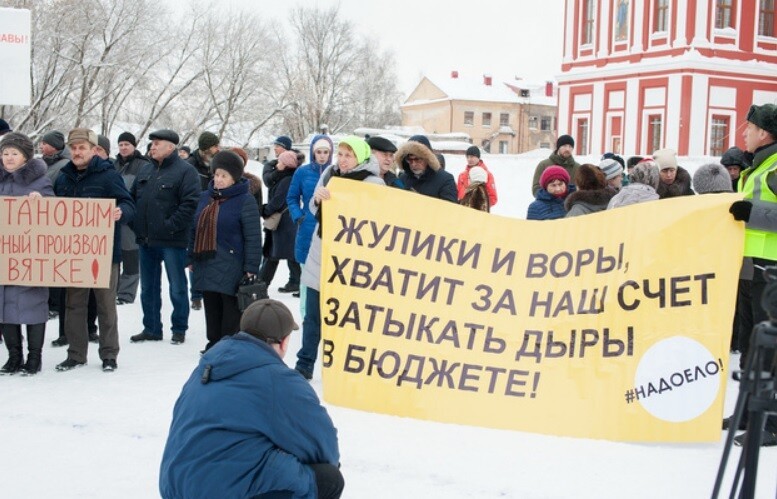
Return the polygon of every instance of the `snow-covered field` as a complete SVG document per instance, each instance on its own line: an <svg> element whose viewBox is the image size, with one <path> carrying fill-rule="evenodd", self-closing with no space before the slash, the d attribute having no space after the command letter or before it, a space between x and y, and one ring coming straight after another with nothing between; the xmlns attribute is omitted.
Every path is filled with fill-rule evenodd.
<svg viewBox="0 0 777 499"><path fill-rule="evenodd" d="M182 384L196 364L205 342L203 311L192 312L186 343L175 347L167 341L153 344L130 344L129 337L142 329L140 303L118 307L121 346L116 373L102 373L95 345L90 345L88 366L66 373L54 372L54 366L66 358L66 350L49 347L49 341L56 337L57 320L49 321L43 372L34 377L0 377L0 497L59 498L141 498L157 496L158 471L172 410ZM724 432L717 443L688 445L633 444L549 436L436 423L367 413L330 406L328 410L339 430L346 498L494 498L709 498L723 447ZM500 198L493 213L522 219L532 199L530 185L534 167L549 151L539 151L521 156L483 155L494 174ZM777 448L762 449L757 497L774 497L777 486ZM298 299L277 292L287 279L287 269L282 263L271 286L271 296L285 302L299 319ZM448 168L455 176L464 166L464 157L446 156ZM730 413L739 385L729 380L725 413ZM708 158L681 158L680 164L692 171ZM293 365L301 336L295 332L287 362ZM735 448L729 466L729 476L739 456L739 448ZM321 392L319 365L312 386ZM163 322L169 326L169 305L164 305Z"/></svg>

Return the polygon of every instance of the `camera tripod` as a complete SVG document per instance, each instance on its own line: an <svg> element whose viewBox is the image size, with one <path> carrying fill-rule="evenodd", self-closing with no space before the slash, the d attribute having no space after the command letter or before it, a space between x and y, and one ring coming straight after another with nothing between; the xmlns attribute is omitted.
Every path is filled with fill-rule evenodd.
<svg viewBox="0 0 777 499"><path fill-rule="evenodd" d="M777 323L772 320L762 322L755 327L752 333L750 347L740 379L740 388L734 413L730 419L728 433L712 495L713 499L718 498L735 435L746 410L748 415L746 435L729 497L743 499L754 498L760 448L767 415L777 414L777 403L774 399L775 391L775 355L777 351Z"/></svg>

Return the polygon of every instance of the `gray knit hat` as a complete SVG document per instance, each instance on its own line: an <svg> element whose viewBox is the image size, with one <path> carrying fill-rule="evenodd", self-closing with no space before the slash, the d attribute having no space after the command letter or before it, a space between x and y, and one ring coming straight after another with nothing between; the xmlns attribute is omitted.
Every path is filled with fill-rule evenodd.
<svg viewBox="0 0 777 499"><path fill-rule="evenodd" d="M619 162L612 158L608 158L601 161L598 166L602 171L605 175L607 181L616 177L620 174L622 174L623 168Z"/></svg>
<svg viewBox="0 0 777 499"><path fill-rule="evenodd" d="M658 188L660 180L658 164L654 160L646 159L648 160L643 160L636 164L629 175L629 179L631 183L639 183L651 186L655 189Z"/></svg>
<svg viewBox="0 0 777 499"><path fill-rule="evenodd" d="M41 137L40 141L44 142L55 149L59 151L63 150L65 147L65 138L63 133L57 130L53 130L46 133Z"/></svg>
<svg viewBox="0 0 777 499"><path fill-rule="evenodd" d="M712 163L706 164L698 168L693 177L693 188L698 194L727 192L733 192L731 178L726 168L719 164Z"/></svg>

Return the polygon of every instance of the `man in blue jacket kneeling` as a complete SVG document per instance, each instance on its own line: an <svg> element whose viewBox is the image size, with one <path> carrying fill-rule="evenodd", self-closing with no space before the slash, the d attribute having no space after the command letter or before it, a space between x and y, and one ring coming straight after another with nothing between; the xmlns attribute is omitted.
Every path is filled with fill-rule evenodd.
<svg viewBox="0 0 777 499"><path fill-rule="evenodd" d="M269 298L252 303L242 315L239 333L224 338L205 353L183 388L174 408L173 417L161 465L159 486L161 495L165 499L180 498L340 498L345 482L339 470L339 453L336 429L311 386L299 373L287 367L283 361L295 323L291 313L283 303Z"/></svg>

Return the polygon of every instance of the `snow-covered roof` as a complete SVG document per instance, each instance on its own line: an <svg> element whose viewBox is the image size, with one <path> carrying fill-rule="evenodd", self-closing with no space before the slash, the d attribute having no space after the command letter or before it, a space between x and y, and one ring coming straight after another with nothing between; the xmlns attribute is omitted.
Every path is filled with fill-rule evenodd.
<svg viewBox="0 0 777 499"><path fill-rule="evenodd" d="M554 106L558 104L555 96L549 97L545 95L546 82L530 82L518 78L508 81L486 75L474 77L470 76L463 76L459 74L455 78L451 75L446 76L430 75L424 77L442 91L448 97L439 99L425 100L415 100L405 103L404 106L424 104L440 101L455 100L547 105ZM521 90L529 90L529 97L521 97ZM485 82L490 79L490 85Z"/></svg>

